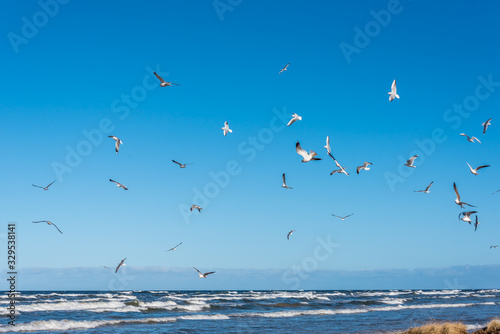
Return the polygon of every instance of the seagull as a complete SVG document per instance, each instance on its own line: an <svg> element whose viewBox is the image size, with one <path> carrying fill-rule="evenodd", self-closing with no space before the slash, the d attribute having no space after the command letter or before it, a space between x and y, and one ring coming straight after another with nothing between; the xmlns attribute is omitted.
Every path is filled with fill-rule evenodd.
<svg viewBox="0 0 500 334"><path fill-rule="evenodd" d="M459 219L463 221L468 222L470 225L472 221L470 218L471 215L475 213L477 213L477 211L471 211L467 212L462 212L459 214ZM461 219L460 217L461 215L462 217Z"/></svg>
<svg viewBox="0 0 500 334"><path fill-rule="evenodd" d="M487 122L482 123L483 129L483 133L484 135L489 125L491 125L491 122L492 118L491 118L486 121Z"/></svg>
<svg viewBox="0 0 500 334"><path fill-rule="evenodd" d="M453 185L455 193L457 198L455 199L455 203L461 207L461 208L465 208L464 207L463 205L467 205L472 207L476 207L474 206L464 202L461 202L459 193L455 183Z"/></svg>
<svg viewBox="0 0 500 334"><path fill-rule="evenodd" d="M329 154L331 153L330 143L329 136L327 136L326 141L326 145L324 146Z"/></svg>
<svg viewBox="0 0 500 334"><path fill-rule="evenodd" d="M179 165L181 167L179 168L184 168L188 165L192 164L193 163L182 164L174 160L171 161Z"/></svg>
<svg viewBox="0 0 500 334"><path fill-rule="evenodd" d="M283 73L282 72L287 70L287 67L291 64L289 63L285 65L284 68L280 70L279 74Z"/></svg>
<svg viewBox="0 0 500 334"><path fill-rule="evenodd" d="M287 126L289 126L298 120L302 120L302 116L297 115L299 114L293 113L292 118L288 123Z"/></svg>
<svg viewBox="0 0 500 334"><path fill-rule="evenodd" d="M227 121L225 121L224 126L225 127L220 128L223 130L224 136L226 136L228 132L232 133L232 130L230 129Z"/></svg>
<svg viewBox="0 0 500 334"><path fill-rule="evenodd" d="M190 211L194 211L192 210L197 209L200 213L202 209L200 206L193 204L190 209Z"/></svg>
<svg viewBox="0 0 500 334"><path fill-rule="evenodd" d="M107 136L115 140L116 141L115 145L115 149L116 153L118 153L120 145L123 145L123 143L118 137L110 135L111 136Z"/></svg>
<svg viewBox="0 0 500 334"><path fill-rule="evenodd" d="M199 278L206 278L207 276L207 275L215 273L215 271L211 272L204 273L204 274L199 271L199 270L194 267L193 267L199 274Z"/></svg>
<svg viewBox="0 0 500 334"><path fill-rule="evenodd" d="M478 216L476 214L476 219L474 220L476 220L474 225L475 229L476 232L477 230L477 228L480 223L478 220Z"/></svg>
<svg viewBox="0 0 500 334"><path fill-rule="evenodd" d="M491 166L489 165L485 165L479 166L475 169L473 169L467 162L468 167L469 166L471 173L475 175L479 175L477 171L480 169L485 168Z"/></svg>
<svg viewBox="0 0 500 334"><path fill-rule="evenodd" d="M433 180L426 188L425 190L413 191L416 192L430 193L430 190L429 190L433 183Z"/></svg>
<svg viewBox="0 0 500 334"><path fill-rule="evenodd" d="M353 215L354 213L343 217L332 214L331 215L335 217L337 217L341 219L343 221L347 218Z"/></svg>
<svg viewBox="0 0 500 334"><path fill-rule="evenodd" d="M46 192L50 186L56 181L54 179L54 181L50 183L50 184L45 187L40 186L32 184L32 186L44 189Z"/></svg>
<svg viewBox="0 0 500 334"><path fill-rule="evenodd" d="M361 166L358 166L357 169L357 173L358 175L361 169L366 170L370 170L370 166L369 168L368 165L374 165L370 162L363 162L365 163Z"/></svg>
<svg viewBox="0 0 500 334"><path fill-rule="evenodd" d="M408 167L416 168L417 167L413 165L414 161L418 156L419 155L415 155L413 156L407 160L407 161L404 165Z"/></svg>
<svg viewBox="0 0 500 334"><path fill-rule="evenodd" d="M288 232L287 236L287 240L289 240L289 238L295 230L290 230L292 231Z"/></svg>
<svg viewBox="0 0 500 334"><path fill-rule="evenodd" d="M329 174L332 175L335 173L343 173L348 176L349 176L348 172L345 169L347 168L342 167L334 157L329 153L327 154L335 161L336 165L339 169L335 170L334 170Z"/></svg>
<svg viewBox="0 0 500 334"><path fill-rule="evenodd" d="M125 258L122 260L121 261L116 268L115 273L117 273L117 272L121 266L125 266L127 264L124 264L124 261L127 259Z"/></svg>
<svg viewBox="0 0 500 334"><path fill-rule="evenodd" d="M115 185L118 187L120 187L124 189L124 190L128 190L128 188L124 185L118 182L111 179L108 180L117 184Z"/></svg>
<svg viewBox="0 0 500 334"><path fill-rule="evenodd" d="M498 248L498 245L494 245L490 246L490 250L492 248Z"/></svg>
<svg viewBox="0 0 500 334"><path fill-rule="evenodd" d="M44 222L48 224L49 225L53 225L62 235L63 233L55 224L50 221L43 220L41 221L34 221L31 223L44 223Z"/></svg>
<svg viewBox="0 0 500 334"><path fill-rule="evenodd" d="M303 157L303 158L301 162L308 162L312 160L323 160L320 158L316 158L317 153L311 150L310 151L309 153L302 149L298 141L297 140L296 147L296 152Z"/></svg>
<svg viewBox="0 0 500 334"><path fill-rule="evenodd" d="M154 75L159 79L161 83L160 84L161 87L164 87L174 85L180 86L181 85L171 82L167 82L155 72L154 71Z"/></svg>
<svg viewBox="0 0 500 334"><path fill-rule="evenodd" d="M396 98L400 98L398 94L397 93L396 80L394 80L391 86L391 92L387 93L390 95L389 100L389 101L393 101Z"/></svg>
<svg viewBox="0 0 500 334"><path fill-rule="evenodd" d="M174 247L166 251L167 252L171 251L175 251L179 245L180 246L182 243L183 242L180 243Z"/></svg>
<svg viewBox="0 0 500 334"><path fill-rule="evenodd" d="M478 143L481 143L477 138L473 136L471 137L470 137L467 135L463 133L460 133L461 136L463 136L467 137L467 141L471 142L473 143L475 139Z"/></svg>
<svg viewBox="0 0 500 334"><path fill-rule="evenodd" d="M500 190L498 190L492 193L492 195L493 195L498 192L500 192Z"/></svg>
<svg viewBox="0 0 500 334"><path fill-rule="evenodd" d="M284 172L282 176L283 182L283 183L282 187L288 189L293 189L293 188L286 185L285 177L285 173Z"/></svg>

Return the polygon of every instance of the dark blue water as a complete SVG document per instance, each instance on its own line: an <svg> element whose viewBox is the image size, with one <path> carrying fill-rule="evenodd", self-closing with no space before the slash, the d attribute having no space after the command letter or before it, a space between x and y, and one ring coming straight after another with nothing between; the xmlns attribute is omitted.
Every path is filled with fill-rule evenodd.
<svg viewBox="0 0 500 334"><path fill-rule="evenodd" d="M490 320L500 317L500 290L402 290L380 291L126 291L110 292L97 291L21 292L16 299L16 326L8 326L7 307L9 301L6 294L0 297L0 313L3 318L1 332L27 332L46 333L53 332L76 333L370 333L396 333L432 321L459 321L467 325L470 331L484 327Z"/></svg>

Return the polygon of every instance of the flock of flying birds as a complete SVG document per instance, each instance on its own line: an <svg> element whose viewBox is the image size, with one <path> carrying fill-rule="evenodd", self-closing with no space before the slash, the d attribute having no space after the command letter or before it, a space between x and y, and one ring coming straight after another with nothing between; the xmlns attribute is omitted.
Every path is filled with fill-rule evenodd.
<svg viewBox="0 0 500 334"><path fill-rule="evenodd" d="M322 159L317 157L317 153L311 150L308 152L301 147L298 141L296 143L296 152L303 158L300 162L305 163ZM335 158L331 153L329 136L327 136L325 148L329 157L333 160L337 168L332 171L330 175L337 173L349 176L350 174L346 171L347 167L343 167ZM457 218L472 225L473 219L470 217L475 214L475 218L474 227L476 232L479 223L477 211L462 211ZM453 185L456 196L455 203L464 209L464 205L471 207L475 206L462 201L455 182ZM389 101L401 98L397 93L396 79L391 84L391 90L389 93ZM179 86L181 85L171 82L167 82L155 72L152 73L159 79L161 87L166 87L174 85ZM355 168L358 175L361 170L368 171L373 163L365 161L362 165ZM117 155L123 142L118 137L111 135L107 137L111 137L115 142L115 151ZM416 168L414 162L419 156L415 155L408 159L404 165L411 168ZM477 175L479 170L485 168L490 167L490 165L482 165L474 168L467 163L472 174ZM294 113L286 126L290 126L297 121L301 121L303 117ZM226 120L222 128L224 136L233 132ZM53 222L45 220L33 221L33 223L46 223L55 227L61 234L63 233ZM481 143L478 138L461 133L460 135L466 137L467 141ZM200 278L205 278L209 275L215 273L215 271L204 273L200 272L197 268L193 267L197 272ZM482 123L484 135L490 125L492 118ZM127 190L129 189L123 184L109 178L110 182L115 183L117 187ZM415 192L430 193L430 189L433 184L433 181L423 190L415 190ZM282 187L289 190L294 188L287 186L285 174L283 172L282 177L283 182ZM198 204L192 204L189 211L198 210L200 213L202 209ZM115 274L124 265L126 258L119 262L115 270ZM172 159L172 163L178 164L181 169L193 163L187 163L183 164ZM32 186L40 188L47 191L54 181L44 187L32 184ZM354 213L345 216L331 215L340 219L343 221L354 214ZM182 243L182 242L166 251L166 252L175 251ZM279 72L279 74L287 70L290 63L287 63ZM287 233L287 241L296 230L292 230ZM489 249L498 248L498 245L492 245ZM112 268L105 266L100 267L112 270ZM497 190L494 194L500 190Z"/></svg>

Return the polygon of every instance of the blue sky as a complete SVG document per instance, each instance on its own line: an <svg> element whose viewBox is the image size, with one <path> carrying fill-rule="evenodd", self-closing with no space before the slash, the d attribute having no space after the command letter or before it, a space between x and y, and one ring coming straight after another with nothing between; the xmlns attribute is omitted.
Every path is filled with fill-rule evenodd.
<svg viewBox="0 0 500 334"><path fill-rule="evenodd" d="M18 224L18 271L39 268L64 272L81 268L78 277L61 285L69 290L87 286L92 267L115 266L124 256L130 272L135 268L198 268L203 271L256 270L262 278L261 288L278 286L273 275L265 276L266 269L284 272L293 268L313 267L304 282L310 282L316 271L410 270L486 265L497 276L499 251L488 247L500 243L498 204L500 200L499 165L500 131L495 123L500 104L498 3L427 1L294 2L234 1L222 0L217 2L175 1L130 5L117 2L77 1L8 3L0 21L3 85L0 101L1 177L2 222ZM463 200L476 205L481 224L477 230L456 218L461 210L454 202L453 182L457 183ZM322 146L329 135L333 154L352 175L328 175L336 167ZM298 140L304 149L316 151L323 160L302 164L294 148ZM192 289L221 287L215 274L201 285L193 269ZM401 99L389 102L387 93L396 78ZM318 254L319 240L331 240L335 251ZM181 86L161 88L152 71ZM491 164L477 176L470 174L466 162L474 166ZM312 288L337 288L335 280L306 285ZM61 236L52 226L30 223L35 220L51 220L64 232ZM418 153L415 170L402 166L403 161ZM368 160L373 168L356 175L355 167ZM186 210L194 201L205 209L190 216ZM124 143L117 155L110 135L117 135ZM481 143L468 143L460 132L479 137ZM291 190L281 189L281 173L285 172ZM481 123L492 117L492 126L483 136ZM44 185L57 180L46 193L30 184ZM223 121L228 121L233 133L222 136ZM285 127L293 112L304 119ZM128 192L113 186L109 178L126 184ZM433 182L430 194L414 193ZM330 215L355 214L343 222ZM170 160L193 164L182 170ZM183 241L176 252L164 251ZM297 230L288 241L285 235L292 229ZM250 287L249 281L242 280L241 287ZM289 62L288 71L277 74ZM25 288L37 289L36 282Z"/></svg>

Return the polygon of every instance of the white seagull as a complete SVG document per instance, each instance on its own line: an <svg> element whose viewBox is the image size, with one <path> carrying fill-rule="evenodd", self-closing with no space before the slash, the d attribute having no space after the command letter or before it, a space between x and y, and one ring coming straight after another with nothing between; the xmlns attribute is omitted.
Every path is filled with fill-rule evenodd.
<svg viewBox="0 0 500 334"><path fill-rule="evenodd" d="M63 233L55 224L50 221L43 220L41 221L34 221L31 223L47 223L49 225L53 225L62 235Z"/></svg>
<svg viewBox="0 0 500 334"><path fill-rule="evenodd" d="M370 170L370 167L367 166L372 165L374 165L370 162L363 162L365 163L361 166L358 166L357 169L357 174L359 174L360 170L368 170L366 171Z"/></svg>
<svg viewBox="0 0 500 334"><path fill-rule="evenodd" d="M491 118L486 121L487 122L482 123L483 129L483 133L484 135L489 125L491 125L491 122L492 118Z"/></svg>
<svg viewBox="0 0 500 334"><path fill-rule="evenodd" d="M326 145L323 147L326 148L328 154L329 153L330 155L331 151L330 144L329 136L327 136L326 141Z"/></svg>
<svg viewBox="0 0 500 334"><path fill-rule="evenodd" d="M215 273L215 271L211 272L204 273L204 274L200 272L197 268L193 267L198 273L199 274L199 278L205 278L209 275Z"/></svg>
<svg viewBox="0 0 500 334"><path fill-rule="evenodd" d="M117 154L118 152L121 144L122 146L123 144L123 143L118 137L111 135L109 136L107 136L115 140L116 144L115 142L115 150Z"/></svg>
<svg viewBox="0 0 500 334"><path fill-rule="evenodd" d="M455 203L461 207L461 208L465 208L464 207L463 205L467 205L473 207L475 206L464 202L461 202L460 196L457 187L455 183L453 185L456 196Z"/></svg>
<svg viewBox="0 0 500 334"><path fill-rule="evenodd" d="M303 157L302 161L300 162L308 162L312 160L323 160L320 158L316 158L317 154L317 153L311 150L310 151L308 154L304 149L301 148L301 147L298 141L296 143L296 152Z"/></svg>
<svg viewBox="0 0 500 334"><path fill-rule="evenodd" d="M480 169L485 168L490 166L491 165L486 165L478 166L478 167L474 169L467 163L468 167L469 166L471 173L475 175L479 175L477 171Z"/></svg>
<svg viewBox="0 0 500 334"><path fill-rule="evenodd" d="M200 213L202 209L200 206L193 204L190 209L190 211L194 211L192 210L197 209Z"/></svg>
<svg viewBox="0 0 500 334"><path fill-rule="evenodd" d="M287 63L279 72L280 75L282 72L287 70L287 68L290 64L291 63Z"/></svg>
<svg viewBox="0 0 500 334"><path fill-rule="evenodd" d="M288 123L287 126L289 126L298 120L302 120L302 116L297 115L299 114L293 113L292 118Z"/></svg>
<svg viewBox="0 0 500 334"><path fill-rule="evenodd" d="M282 176L283 182L283 183L282 187L288 189L293 189L293 188L286 185L285 174L284 172Z"/></svg>
<svg viewBox="0 0 500 334"><path fill-rule="evenodd" d="M295 233L295 230L290 230L292 231L288 232L287 236L287 240L289 240L290 235L291 236L294 231Z"/></svg>
<svg viewBox="0 0 500 334"><path fill-rule="evenodd" d="M393 101L396 98L400 98L397 92L396 80L394 80L391 86L391 92L387 93L390 95L389 100L389 101Z"/></svg>
<svg viewBox="0 0 500 334"><path fill-rule="evenodd" d="M167 252L171 251L175 251L179 245L180 246L182 243L183 242L180 243L174 247L166 251Z"/></svg>
<svg viewBox="0 0 500 334"><path fill-rule="evenodd" d="M461 212L459 215L459 219L470 224L471 224L472 221L470 217L473 214L478 212L476 211L470 211L468 212Z"/></svg>
<svg viewBox="0 0 500 334"><path fill-rule="evenodd" d="M474 143L474 139L475 140L479 143L481 143L477 138L473 136L471 137L470 137L467 135L463 133L460 133L461 136L463 136L467 137L467 141Z"/></svg>
<svg viewBox="0 0 500 334"><path fill-rule="evenodd" d="M45 187L40 186L32 184L32 186L36 187L41 188L46 191L47 191L50 186L56 181L54 179L54 181L50 183L50 184Z"/></svg>
<svg viewBox="0 0 500 334"><path fill-rule="evenodd" d="M193 163L182 164L174 160L171 161L179 165L181 167L179 168L184 168L188 165L192 164Z"/></svg>
<svg viewBox="0 0 500 334"><path fill-rule="evenodd" d="M349 215L343 217L332 214L331 215L335 217L337 217L341 219L343 221L347 218L353 215L354 213L353 214L349 214Z"/></svg>
<svg viewBox="0 0 500 334"><path fill-rule="evenodd" d="M124 189L124 190L128 190L128 188L124 185L118 182L111 179L109 179L109 181L115 183L117 187L120 187Z"/></svg>
<svg viewBox="0 0 500 334"><path fill-rule="evenodd" d="M475 231L477 231L477 228L480 223L478 220L478 216L476 214L475 225L474 223Z"/></svg>
<svg viewBox="0 0 500 334"><path fill-rule="evenodd" d="M433 180L426 188L425 190L413 191L416 192L430 193L430 189L433 183Z"/></svg>
<svg viewBox="0 0 500 334"><path fill-rule="evenodd" d="M416 168L417 167L413 165L414 161L418 156L419 155L415 155L413 156L407 160L407 161L404 165L408 167Z"/></svg>
<svg viewBox="0 0 500 334"><path fill-rule="evenodd" d="M227 121L225 121L224 126L225 127L220 128L223 130L224 136L226 136L228 132L232 133L232 130L230 129Z"/></svg>
<svg viewBox="0 0 500 334"><path fill-rule="evenodd" d="M334 157L329 153L327 154L334 160L336 165L339 169L335 170L334 170L329 174L332 175L336 173L343 173L348 176L349 176L348 172L346 170L347 168L342 167Z"/></svg>
<svg viewBox="0 0 500 334"><path fill-rule="evenodd" d="M125 266L126 264L123 262L127 259L125 258L122 260L121 261L116 268L115 273L117 273L117 272L121 266Z"/></svg>
<svg viewBox="0 0 500 334"><path fill-rule="evenodd" d="M173 85L181 86L180 85L172 82L167 82L155 72L154 71L154 75L159 79L161 83L160 84L161 87L165 87Z"/></svg>

